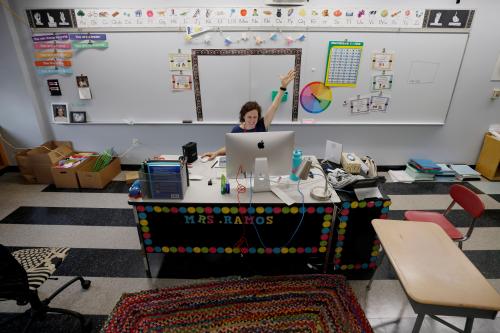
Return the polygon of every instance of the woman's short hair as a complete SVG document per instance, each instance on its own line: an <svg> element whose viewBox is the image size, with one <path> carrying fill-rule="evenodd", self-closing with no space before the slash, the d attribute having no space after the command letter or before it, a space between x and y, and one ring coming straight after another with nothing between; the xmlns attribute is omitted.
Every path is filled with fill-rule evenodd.
<svg viewBox="0 0 500 333"><path fill-rule="evenodd" d="M253 101L249 101L243 105L240 111L240 122L244 122L244 116L249 112L253 110L257 110L259 120L261 117L261 107L257 102Z"/></svg>

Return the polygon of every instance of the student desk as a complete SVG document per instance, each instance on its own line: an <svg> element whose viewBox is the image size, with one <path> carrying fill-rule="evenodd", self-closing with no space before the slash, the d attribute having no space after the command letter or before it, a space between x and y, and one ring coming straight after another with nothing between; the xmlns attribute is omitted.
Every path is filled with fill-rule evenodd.
<svg viewBox="0 0 500 333"><path fill-rule="evenodd" d="M391 263L394 268L412 306L418 316L412 333L419 332L425 314L459 332L471 332L474 318L485 318L494 319L500 307L500 296L497 292L440 227L432 223L413 222L409 221L383 220L375 219L372 224ZM458 316L467 317L465 327L463 331L437 317L439 315Z"/></svg>
<svg viewBox="0 0 500 333"><path fill-rule="evenodd" d="M297 189L297 183L286 180L280 183L279 187L295 200L295 204L287 206L272 192L250 193L248 180L240 179L239 183L247 187L246 192L237 194L237 181L230 179L231 193L222 195L220 191L220 176L226 169L211 166L214 161L203 163L197 159L189 170L191 181L182 200L142 199L129 199L129 204L133 206L148 276L151 276L148 254L162 254L172 263L170 272L177 272L173 276L197 277L242 274L294 274L327 272L328 264L333 262L338 270L362 270L366 272L374 268L378 252L373 250L378 241L370 224L371 219L381 216L381 210L388 209L384 201L380 200L360 203L340 200L335 193L330 201L322 202L312 199L309 194L311 187L324 185L324 178L318 175L300 183L300 189L304 196L305 215L302 221L302 198ZM376 215L362 220L359 215L353 220L349 220L350 212L377 210ZM193 180L193 176L201 176L201 180ZM321 266L314 271L310 265ZM361 257L359 252L360 244L363 244ZM213 185L207 185L210 178ZM187 267L186 273L181 271Z"/></svg>

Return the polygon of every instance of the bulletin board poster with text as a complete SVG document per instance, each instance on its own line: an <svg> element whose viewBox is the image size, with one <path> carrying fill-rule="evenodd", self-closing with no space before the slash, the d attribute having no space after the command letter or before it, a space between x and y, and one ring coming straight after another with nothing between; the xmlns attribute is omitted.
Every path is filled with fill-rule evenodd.
<svg viewBox="0 0 500 333"><path fill-rule="evenodd" d="M325 86L346 87L355 87L356 85L360 61L361 61L361 55L363 47L363 42L345 41L329 41L327 63L325 77Z"/></svg>

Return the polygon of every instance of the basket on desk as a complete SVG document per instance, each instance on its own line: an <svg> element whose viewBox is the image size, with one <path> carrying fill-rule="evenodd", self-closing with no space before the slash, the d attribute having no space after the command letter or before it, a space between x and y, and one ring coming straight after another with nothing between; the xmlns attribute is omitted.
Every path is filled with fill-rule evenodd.
<svg viewBox="0 0 500 333"><path fill-rule="evenodd" d="M143 198L160 199L183 199L187 186L186 173L184 172L171 173L151 174L140 171L139 174L139 178L141 185L141 190Z"/></svg>

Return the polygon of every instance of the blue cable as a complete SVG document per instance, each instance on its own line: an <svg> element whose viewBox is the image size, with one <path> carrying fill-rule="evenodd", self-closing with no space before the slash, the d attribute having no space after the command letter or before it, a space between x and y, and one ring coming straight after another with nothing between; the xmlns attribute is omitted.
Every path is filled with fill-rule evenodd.
<svg viewBox="0 0 500 333"><path fill-rule="evenodd" d="M294 238L296 234L300 228L303 222L305 215L306 210L305 209L305 198L303 194L300 190L300 178L297 184L297 189L301 196L302 200L302 210L303 210L301 219L289 240L282 246L279 247L286 247ZM264 248L268 248L267 247L263 241L257 227L255 223L252 223L253 226L255 230L260 243ZM252 205L252 196L253 192L252 190L252 186L250 186L250 193L249 212ZM252 184L252 174L250 174L250 184ZM250 211L248 215L251 215Z"/></svg>
<svg viewBox="0 0 500 333"><path fill-rule="evenodd" d="M252 196L253 192L252 179L252 173L250 173L250 199L248 212L250 216L251 215L250 210L252 206ZM255 222L253 221L252 220L252 224L256 232L258 238L261 244L264 248L268 248L267 247L264 243L261 237Z"/></svg>
<svg viewBox="0 0 500 333"><path fill-rule="evenodd" d="M302 210L303 210L301 219L294 232L290 238L285 244L284 246L288 246L289 244L293 239L298 231L300 227L303 222L305 214L305 199L303 194L300 189L300 178L297 183L297 189L300 194L302 198Z"/></svg>

